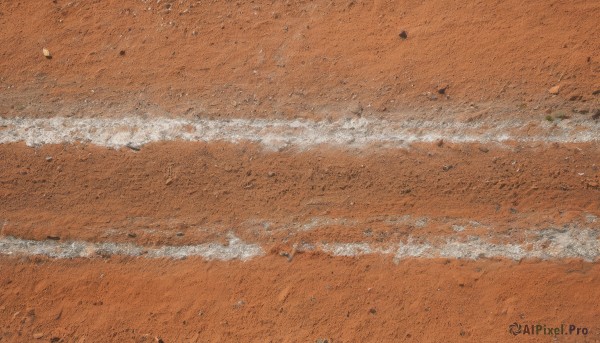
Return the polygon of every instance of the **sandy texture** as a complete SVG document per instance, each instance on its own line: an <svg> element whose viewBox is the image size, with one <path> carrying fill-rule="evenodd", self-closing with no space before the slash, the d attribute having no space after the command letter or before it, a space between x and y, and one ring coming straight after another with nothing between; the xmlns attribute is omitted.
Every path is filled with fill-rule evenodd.
<svg viewBox="0 0 600 343"><path fill-rule="evenodd" d="M273 1L109 0L0 1L0 342L338 342L600 342L600 116L600 2L589 0L563 1ZM584 335L524 335L524 325L586 329Z"/></svg>
<svg viewBox="0 0 600 343"><path fill-rule="evenodd" d="M117 150L86 144L44 145L34 148L18 143L0 144L0 251L2 293L0 297L1 338L6 341L57 340L68 341L229 341L315 341L324 337L339 342L370 341L454 341L501 342L512 337L507 326L513 323L576 324L592 330L586 339L598 339L597 304L587 301L598 288L597 259L600 253L600 224L599 151L597 143L571 143L519 142L458 144L441 141L398 148L344 149L330 145L301 150L294 147L274 152L258 144L214 142L159 142L134 149L125 147ZM580 341L580 337L560 336L559 342ZM534 341L547 341L547 337L526 337Z"/></svg>
<svg viewBox="0 0 600 343"><path fill-rule="evenodd" d="M468 107L472 103L531 113L553 112L570 114L572 109L590 111L599 107L600 73L600 26L598 20L600 5L597 1L531 1L511 0L499 2L421 1L245 2L153 1L57 1L3 1L0 5L0 71L0 112L12 116L38 116L59 115L120 117L124 114L245 118L268 117L282 118L339 116L349 112L387 115L391 113ZM47 59L41 52L46 47L53 58ZM558 95L548 93L554 86L559 86ZM398 36L402 31L408 32L406 40Z"/></svg>
<svg viewBox="0 0 600 343"><path fill-rule="evenodd" d="M220 143L169 143L151 144L138 151L127 149L116 150L84 145L48 145L33 149L21 144L0 144L0 172L3 233L21 237L42 239L49 235L97 240L109 230L138 232L141 238L147 229L167 230L172 235L181 230L209 238L232 231L245 240L290 240L289 232L296 232L296 239L307 239L313 235L317 237L360 239L367 228L401 235L421 230L431 234L454 231L450 225L469 225L472 220L500 231L516 228L524 229L558 227L576 222L582 227L591 225L586 216L600 217L600 151L595 144L526 146L517 144L511 148L496 148L483 145L423 144L407 148L358 153L329 148L315 150L268 152L258 146ZM158 235L149 235L162 242L175 238ZM415 219L401 223L405 214ZM425 223L416 223L417 218L424 218ZM310 230L300 228L307 223ZM313 222L315 217L325 220Z"/></svg>
<svg viewBox="0 0 600 343"><path fill-rule="evenodd" d="M314 342L321 338L340 342L463 342L505 342L515 340L534 342L591 342L600 339L597 315L600 310L598 302L591 300L600 297L600 271L598 265L574 261L517 263L506 261L411 260L396 264L385 258L334 258L318 254L299 254L290 262L284 257L273 255L247 262L204 262L192 259L181 261L154 261L120 258L62 261L42 259L1 259L0 330L4 341L31 341L34 334L43 334L42 341L48 341L54 337L76 342L103 341L155 342L159 339L169 342L241 341L250 342ZM512 337L507 327L515 321L522 323L543 323L549 326L563 323L586 326L591 332L586 336L536 336Z"/></svg>

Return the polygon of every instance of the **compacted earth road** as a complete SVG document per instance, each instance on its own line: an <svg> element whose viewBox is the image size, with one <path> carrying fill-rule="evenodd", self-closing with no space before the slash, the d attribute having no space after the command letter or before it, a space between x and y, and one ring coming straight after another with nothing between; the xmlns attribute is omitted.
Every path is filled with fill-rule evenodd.
<svg viewBox="0 0 600 343"><path fill-rule="evenodd" d="M596 1L395 1L210 2L185 0L89 1L0 1L0 342L600 342L600 25L600 3Z"/></svg>

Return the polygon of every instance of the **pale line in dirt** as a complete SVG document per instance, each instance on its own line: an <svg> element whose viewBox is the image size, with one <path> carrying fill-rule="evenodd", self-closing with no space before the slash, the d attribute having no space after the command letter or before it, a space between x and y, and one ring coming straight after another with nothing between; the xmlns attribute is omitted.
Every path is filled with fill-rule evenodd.
<svg viewBox="0 0 600 343"><path fill-rule="evenodd" d="M442 139L448 142L463 143L485 142L500 143L510 141L524 142L569 143L600 142L600 123L587 120L564 120L553 123L541 120L487 120L475 122L416 120L394 121L360 118L332 121L245 119L217 120L203 119L181 119L128 117L119 119L75 118L54 117L41 119L23 118L9 119L0 117L0 143L24 142L30 146L82 142L113 148L129 147L138 148L148 143L164 141L187 141L210 142L216 141L257 143L271 149L290 147L307 148L324 144L357 148L375 144L392 147L400 147L419 142L433 142Z"/></svg>
<svg viewBox="0 0 600 343"><path fill-rule="evenodd" d="M197 256L207 260L221 260L226 261L235 259L246 260L265 254L259 245L245 243L235 236L229 235L229 244L209 243L196 245L178 246L145 247L128 243L94 243L81 241L61 242L50 240L41 241L27 240L11 237L0 238L0 254L9 255L43 255L54 258L70 258L117 255L126 256L141 256L149 258L169 258L178 259Z"/></svg>
<svg viewBox="0 0 600 343"><path fill-rule="evenodd" d="M548 229L544 230L528 230L527 239L520 243L493 243L479 236L422 237L418 239L411 237L404 243L386 244L377 245L361 242L303 244L296 247L298 251L322 251L334 256L391 255L396 261L409 258L441 258L460 259L503 258L515 260L531 259L554 260L572 258L596 262L600 257L600 230L588 229ZM79 241L67 242L26 240L13 237L0 238L0 254L9 255L43 255L55 258L79 258L116 255L152 258L169 258L178 259L196 256L209 260L247 260L264 255L264 250L256 244L249 244L230 234L229 244L209 243L197 245L177 246L144 247L128 243L95 243Z"/></svg>
<svg viewBox="0 0 600 343"><path fill-rule="evenodd" d="M321 250L335 256L356 256L374 254L392 255L396 261L408 258L441 258L464 259L495 258L506 258L514 260L533 259L551 260L573 258L589 261L597 261L600 257L600 231L592 229L547 229L545 230L527 230L528 239L522 243L509 243L503 244L491 242L478 236L467 236L467 240L460 240L454 237L446 238L443 244L435 244L430 242L416 241L410 237L407 242L389 246L373 245L366 243L332 243L324 244L317 247Z"/></svg>

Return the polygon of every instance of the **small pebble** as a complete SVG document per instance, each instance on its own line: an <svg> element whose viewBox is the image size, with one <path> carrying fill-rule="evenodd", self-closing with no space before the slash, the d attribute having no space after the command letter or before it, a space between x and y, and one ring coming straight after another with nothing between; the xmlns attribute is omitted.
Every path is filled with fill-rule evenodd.
<svg viewBox="0 0 600 343"><path fill-rule="evenodd" d="M135 145L132 143L127 143L125 146L130 149L136 151L140 151L141 148L139 146Z"/></svg>

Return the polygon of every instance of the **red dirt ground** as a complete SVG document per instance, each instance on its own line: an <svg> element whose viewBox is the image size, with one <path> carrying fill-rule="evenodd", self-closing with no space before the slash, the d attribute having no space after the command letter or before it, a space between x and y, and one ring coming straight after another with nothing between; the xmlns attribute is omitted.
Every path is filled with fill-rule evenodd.
<svg viewBox="0 0 600 343"><path fill-rule="evenodd" d="M45 342L56 336L70 342L166 342L313 342L321 338L336 342L507 342L511 341L552 342L551 336L512 337L506 330L513 321L558 325L562 322L588 326L590 333L587 337L561 336L559 342L594 342L600 339L600 326L598 321L600 289L599 265L566 260L558 263L541 262L413 260L394 265L390 259L376 257L334 258L317 254L300 254L291 263L281 256L273 255L247 262L204 262L192 259L183 261L153 261L116 258L66 261L49 261L42 258L0 259L0 283L2 287L0 311L3 341L32 341L33 334L42 334Z"/></svg>
<svg viewBox="0 0 600 343"><path fill-rule="evenodd" d="M290 262L279 253L302 241L370 242L380 237L392 242L405 238L414 227L388 228L378 218L406 215L434 218L422 234L443 235L450 231L446 219L478 220L500 231L560 226L600 215L600 150L598 144L512 144L505 146L470 144L416 144L407 149L366 149L361 152L330 148L268 152L248 144L161 142L145 146L138 152L80 144L47 145L33 149L22 144L0 144L0 235L42 240L50 235L65 240L118 241L152 245L224 241L227 231L264 247L267 255L244 262L106 257L62 260L35 256L0 256L0 342L322 342L508 342L600 342L600 268L597 262L574 260L545 261L409 259L394 262L390 256L333 257L323 253L298 253ZM493 117L574 115L592 121L600 106L600 2L593 0L557 1L280 1L115 1L0 1L0 117L99 117L148 116L218 118L332 118L352 115L398 119L408 115L435 118L437 112L463 119L466 108ZM283 226L317 217L347 218L371 225L374 238L365 238L362 227L324 226L311 231L262 234L244 223L267 220ZM512 336L507 329L512 322L555 325L565 323L588 327L588 336ZM189 229L198 226L213 228L201 233ZM53 58L44 58L42 48L48 48ZM161 234L144 234L149 227ZM548 92L558 84L558 95Z"/></svg>
<svg viewBox="0 0 600 343"><path fill-rule="evenodd" d="M383 115L400 111L429 111L433 108L462 108L472 103L518 110L527 113L598 109L600 95L592 95L600 86L600 47L599 2L594 0L560 1L424 1L239 1L235 2L167 1L56 1L1 1L0 6L0 113L9 116L118 116L135 113L168 116L257 117L319 117L353 111ZM548 89L560 84L559 95L549 94ZM42 56L42 48L50 49L52 60ZM398 36L403 29L409 34L405 41ZM447 86L446 95L439 95L436 90Z"/></svg>
<svg viewBox="0 0 600 343"><path fill-rule="evenodd" d="M34 149L21 144L0 144L0 205L3 221L2 234L44 240L48 235L71 239L103 240L108 229L118 229L123 235L109 238L134 241L124 233L135 232L139 243L186 244L224 236L227 227L246 240L269 244L295 243L327 239L346 241L364 239L363 228L349 229L330 226L297 233L291 238L288 231L268 232L256 225L245 228L243 223L258 221L286 224L309 222L314 217L344 218L364 224L370 222L371 230L384 230L372 218L400 216L406 214L416 217L465 219L485 223L500 232L512 228L567 224L587 214L600 216L600 151L596 145L584 145L529 148L519 145L509 148L487 148L483 145L429 144L414 145L410 150L396 149L365 153L345 152L334 148L293 152L263 152L257 146L214 143L172 143L149 144L137 152L127 149L116 150L84 145L49 145ZM450 230L449 225L434 225L419 229L436 236ZM168 232L168 237L151 237L140 232L147 228ZM204 235L196 236L198 227L208 228ZM185 237L175 237L176 232L189 232ZM393 235L407 234L408 227ZM443 166L454 166L446 172Z"/></svg>

